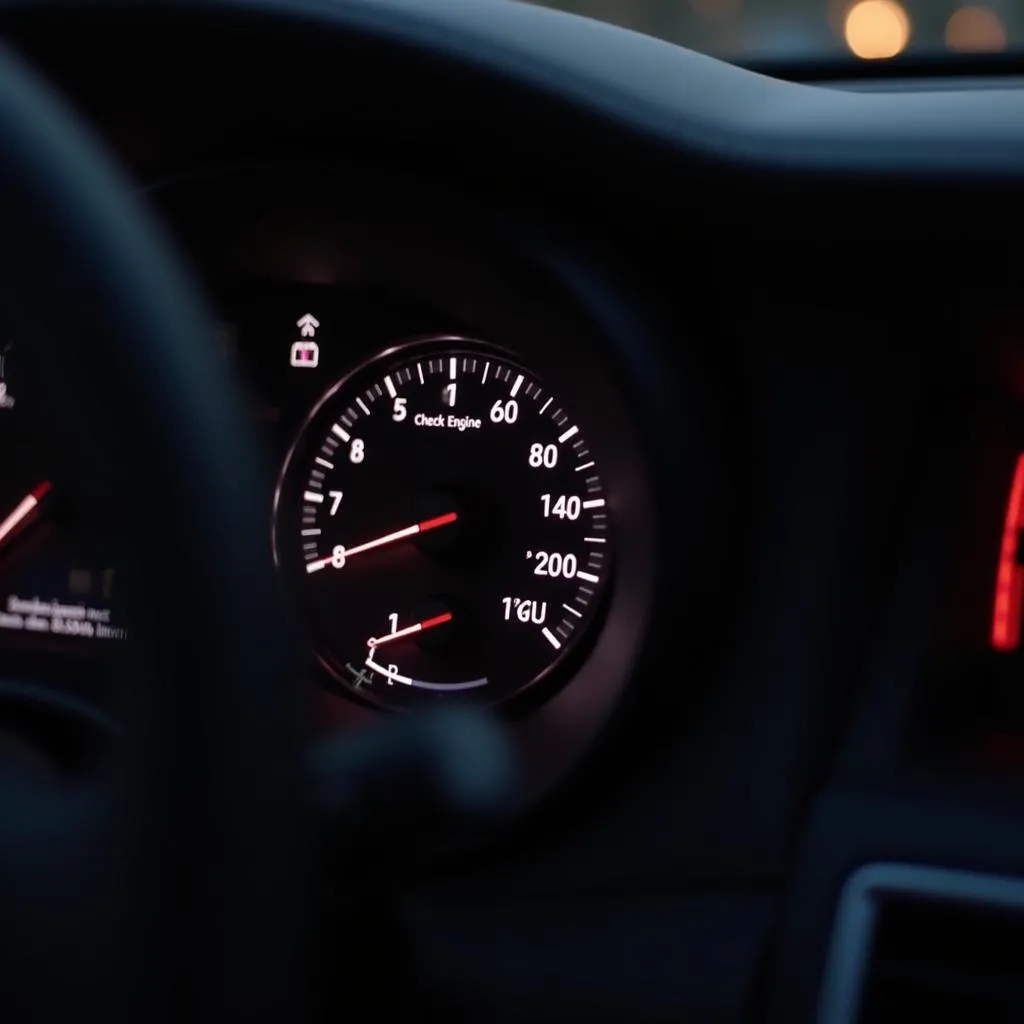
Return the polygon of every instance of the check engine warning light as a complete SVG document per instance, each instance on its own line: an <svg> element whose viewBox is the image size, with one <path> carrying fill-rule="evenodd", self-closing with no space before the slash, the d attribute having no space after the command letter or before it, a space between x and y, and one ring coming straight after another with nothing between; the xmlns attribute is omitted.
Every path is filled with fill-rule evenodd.
<svg viewBox="0 0 1024 1024"><path fill-rule="evenodd" d="M295 368L317 368L319 361L319 345L312 341L297 341L291 346L290 359L290 365Z"/></svg>
<svg viewBox="0 0 1024 1024"><path fill-rule="evenodd" d="M320 322L310 313L305 313L295 324L300 329L301 339L292 343L290 351L290 365L294 368L304 368L315 369L319 364L319 344L314 340L316 331L320 326Z"/></svg>

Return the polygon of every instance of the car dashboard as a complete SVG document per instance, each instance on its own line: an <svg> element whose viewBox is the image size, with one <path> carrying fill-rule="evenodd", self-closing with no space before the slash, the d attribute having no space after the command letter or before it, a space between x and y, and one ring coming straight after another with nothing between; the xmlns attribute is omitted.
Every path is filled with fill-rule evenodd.
<svg viewBox="0 0 1024 1024"><path fill-rule="evenodd" d="M295 635L294 685L306 694L312 737L336 737L405 712L468 699L498 711L513 737L524 767L523 803L511 822L455 851L424 851L404 880L403 918L428 972L469 999L475 1020L664 1020L815 1019L843 885L864 864L897 862L1003 876L1019 872L1024 854L1024 708L1018 691L1024 587L1024 312L1017 255L1024 162L1017 78L973 92L954 80L799 84L759 76L571 17L442 3L435 15L404 7L410 34L389 33L387 15L402 4L357 3L348 11L270 4L58 5L60 28L31 4L0 10L3 37L49 78L114 155L203 288L216 326L208 342L237 384L264 461L266 554L280 574L280 615ZM119 739L113 666L132 637L132 594L110 538L74 496L86 467L69 459L15 347L0 350L0 671L0 719L11 754L62 778L89 770ZM619 56L599 74L603 46Z"/></svg>

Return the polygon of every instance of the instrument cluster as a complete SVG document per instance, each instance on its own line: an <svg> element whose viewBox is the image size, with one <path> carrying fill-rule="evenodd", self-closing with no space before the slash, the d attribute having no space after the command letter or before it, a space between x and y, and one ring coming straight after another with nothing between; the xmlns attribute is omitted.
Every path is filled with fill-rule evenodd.
<svg viewBox="0 0 1024 1024"><path fill-rule="evenodd" d="M576 758L610 716L640 659L654 602L654 500L641 428L630 410L634 399L599 331L538 272L500 254L397 216L391 224L334 210L250 206L259 190L214 179L172 188L153 197L206 284L218 324L211 342L247 397L254 430L267 456L266 550L280 574L282 609L300 642L319 726L343 729L381 714L468 700L499 709L524 734L540 781ZM0 445L11 454L0 492L0 654L18 648L40 658L55 651L99 665L131 636L130 595L121 593L119 574L36 437L30 389L19 379L17 353L6 351L0 364Z"/></svg>

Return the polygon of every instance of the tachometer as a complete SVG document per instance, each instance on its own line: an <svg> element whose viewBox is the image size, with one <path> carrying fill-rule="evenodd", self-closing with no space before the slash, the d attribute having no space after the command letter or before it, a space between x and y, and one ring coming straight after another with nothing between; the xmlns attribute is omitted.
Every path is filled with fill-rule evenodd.
<svg viewBox="0 0 1024 1024"><path fill-rule="evenodd" d="M599 461L567 403L507 354L477 341L446 337L417 342L385 354L331 388L311 413L285 463L275 501L274 552L322 664L350 691L372 703L400 710L454 695L494 704L507 701L538 682L562 679L593 639L613 567L614 530Z"/></svg>

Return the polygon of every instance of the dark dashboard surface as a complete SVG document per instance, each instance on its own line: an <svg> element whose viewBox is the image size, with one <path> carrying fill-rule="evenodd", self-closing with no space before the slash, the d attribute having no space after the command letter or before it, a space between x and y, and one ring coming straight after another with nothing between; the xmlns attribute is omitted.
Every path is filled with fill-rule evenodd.
<svg viewBox="0 0 1024 1024"><path fill-rule="evenodd" d="M775 81L606 27L512 4L51 5L61 30L30 5L0 9L0 31L56 84L126 169L197 275L221 326L214 341L246 396L267 465L267 537L283 464L320 398L361 365L424 337L479 340L537 376L577 417L600 465L615 536L614 572L588 645L548 691L509 715L531 782L529 808L497 836L456 858L422 858L401 907L420 959L440 987L459 991L480 1020L811 1020L840 888L867 862L895 860L1012 874L1024 863L1024 708L1018 695L1018 631L993 642L993 605L1020 617L1020 569L1010 508L1024 435L1024 303L1019 292L1024 137L1018 80L917 92L894 77L868 93ZM59 543L24 576L0 562L0 662L11 731L57 750L101 721L104 739L76 740L71 771L103 743L117 716L104 681L118 638L30 636L9 598L67 602L107 629L123 627L101 533L69 496L54 494ZM378 711L337 682L308 643L292 684L309 691L313 730L328 735L372 723ZM19 468L7 506L60 473L60 443L39 410L5 451ZM32 392L7 374L15 409L0 409L0 431L27 412Z"/></svg>

